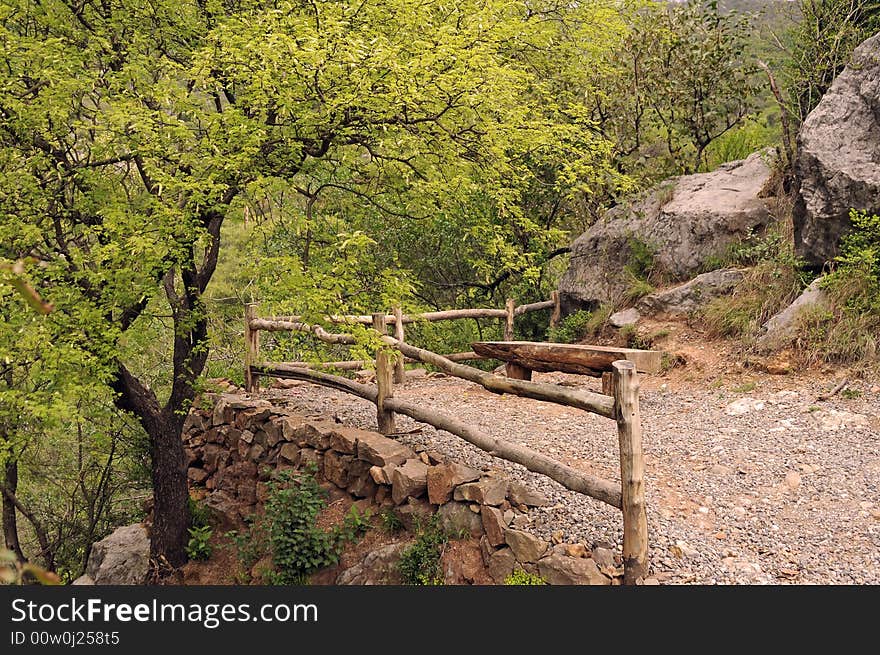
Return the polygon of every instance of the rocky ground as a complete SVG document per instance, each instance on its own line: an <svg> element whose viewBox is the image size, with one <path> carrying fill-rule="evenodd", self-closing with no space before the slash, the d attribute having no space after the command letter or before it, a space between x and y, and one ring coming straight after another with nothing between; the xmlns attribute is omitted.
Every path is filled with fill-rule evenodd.
<svg viewBox="0 0 880 655"><path fill-rule="evenodd" d="M818 370L798 375L776 376L752 372L736 365L709 375L705 365L717 352L708 354L662 376L643 376L642 404L652 579L664 584L880 584L880 387L875 379L853 379L828 399L820 399L842 382L844 373ZM529 445L574 466L617 481L616 426L606 419L577 410L510 396L497 396L462 380L417 373L395 393L450 413L492 434ZM604 541L619 549L623 530L619 510L566 490L549 479L487 455L458 438L398 416L399 439L413 446L434 449L471 466L501 469L551 497L555 505L531 510L532 529L543 536L594 544ZM332 390L305 384L263 392L278 402L303 412L327 412L347 423L375 430L375 411L369 403ZM599 390L597 379L559 374L539 374L535 379Z"/></svg>

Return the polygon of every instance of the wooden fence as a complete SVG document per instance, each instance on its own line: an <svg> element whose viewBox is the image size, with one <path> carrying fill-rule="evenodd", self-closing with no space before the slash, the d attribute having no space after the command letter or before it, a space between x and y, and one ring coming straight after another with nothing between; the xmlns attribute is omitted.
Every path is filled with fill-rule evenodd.
<svg viewBox="0 0 880 655"><path fill-rule="evenodd" d="M246 353L245 372L247 391L257 390L259 376L302 380L329 387L361 397L376 405L378 430L385 434L395 434L395 414L402 414L460 437L493 456L525 466L529 470L548 476L569 489L602 501L622 511L624 534L623 543L624 583L634 584L646 575L648 547L647 524L644 491L644 464L639 407L639 382L635 364L626 360L613 361L603 379L603 393L571 389L559 385L506 378L463 364L455 360L480 359L476 353L461 353L445 356L405 343L403 325L419 320L452 320L460 318L490 317L505 318L505 339L512 339L514 318L529 311L554 309L554 320L558 320L558 296L552 300L518 307L510 300L504 309L467 309L408 316L397 310L365 316L328 317L331 323L359 323L372 325L387 348L378 350L375 361L376 385L365 384L318 370L303 363L259 362L259 331L297 331L310 333L328 344L356 344L355 336L349 334L328 332L321 327L307 324L294 317L284 319L258 318L255 305L246 305L245 326ZM520 444L494 437L447 414L394 397L394 383L402 381L403 358L432 365L449 375L470 381L498 394L507 393L585 410L617 421L621 485L576 469ZM335 362L327 365L342 368L363 362ZM386 334L389 323L394 326L394 336Z"/></svg>

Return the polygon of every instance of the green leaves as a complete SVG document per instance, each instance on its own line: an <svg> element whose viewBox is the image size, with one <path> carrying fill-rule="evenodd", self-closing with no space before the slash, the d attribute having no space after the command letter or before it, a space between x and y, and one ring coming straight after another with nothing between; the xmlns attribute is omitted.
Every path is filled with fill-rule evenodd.
<svg viewBox="0 0 880 655"><path fill-rule="evenodd" d="M295 472L283 471L276 474L276 479L270 482L270 491L266 506L266 519L275 570L273 577L274 583L285 585L304 583L308 575L319 569L335 564L345 543L355 539L365 528L367 524L354 508L341 524L329 530L320 529L315 523L319 513L326 505L326 493L318 484L312 472Z"/></svg>

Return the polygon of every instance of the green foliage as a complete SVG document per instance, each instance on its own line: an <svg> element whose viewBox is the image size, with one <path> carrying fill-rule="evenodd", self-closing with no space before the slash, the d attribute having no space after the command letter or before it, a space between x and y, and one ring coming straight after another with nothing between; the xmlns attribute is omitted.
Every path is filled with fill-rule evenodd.
<svg viewBox="0 0 880 655"><path fill-rule="evenodd" d="M861 42L880 30L880 5L874 0L796 0L801 17L789 31L786 40L788 46L783 70L785 91L787 98L789 111L798 122L803 122L831 85L834 79L850 60L853 51Z"/></svg>
<svg viewBox="0 0 880 655"><path fill-rule="evenodd" d="M271 549L263 520L247 520L253 517L246 517L247 527L244 531L232 530L225 533L225 537L229 540L228 546L234 550L238 561L242 569L237 576L240 581L246 583L250 581L251 571L256 563L263 557L270 555Z"/></svg>
<svg viewBox="0 0 880 655"><path fill-rule="evenodd" d="M862 396L862 392L858 389L844 388L840 393L841 397L845 399L856 399Z"/></svg>
<svg viewBox="0 0 880 655"><path fill-rule="evenodd" d="M562 343L577 343L598 335L605 326L612 312L612 307L608 305L602 305L593 311L578 310L561 319L556 327L549 330L548 337L550 341Z"/></svg>
<svg viewBox="0 0 880 655"><path fill-rule="evenodd" d="M393 534L398 532L404 529L404 525L396 513L393 510L385 508L379 515L380 523L382 528L386 533Z"/></svg>
<svg viewBox="0 0 880 655"><path fill-rule="evenodd" d="M205 525L198 527L190 527L188 530L190 538L187 544L186 551L188 558L192 560L202 561L210 558L213 550L210 540L214 530L209 526Z"/></svg>
<svg viewBox="0 0 880 655"><path fill-rule="evenodd" d="M449 538L441 528L436 513L425 526L421 526L417 533L416 541L402 552L398 565L404 584L411 585L442 585L444 580L440 564L440 559L443 548Z"/></svg>
<svg viewBox="0 0 880 655"><path fill-rule="evenodd" d="M712 336L740 337L749 343L768 319L793 301L809 280L802 263L794 254L792 240L784 234L782 228L778 227L759 238L751 237L731 246L728 252L716 262L722 266L746 266L750 267L732 294L714 299L699 312L703 324Z"/></svg>
<svg viewBox="0 0 880 655"><path fill-rule="evenodd" d="M772 316L792 302L803 288L803 281L800 271L792 266L770 261L766 261L756 265L746 273L745 277L730 296L716 298L709 302L701 312L702 319L710 335L744 338L747 342L755 336L763 324Z"/></svg>
<svg viewBox="0 0 880 655"><path fill-rule="evenodd" d="M342 525L326 530L320 528L315 524L319 513L326 505L326 493L318 484L312 472L299 472L281 471L269 484L269 494L266 504L266 518L268 537L275 569L270 578L273 584L286 585L304 584L309 574L337 562L344 544L351 541L365 529L366 523L354 507Z"/></svg>
<svg viewBox="0 0 880 655"><path fill-rule="evenodd" d="M624 272L629 281L628 287L624 292L622 301L627 304L631 304L640 298L653 292L654 288L650 281L655 273L655 258L656 247L634 236L630 235L627 240L628 254L628 259L624 268ZM662 195L668 187L661 187L658 192Z"/></svg>
<svg viewBox="0 0 880 655"><path fill-rule="evenodd" d="M626 325L619 329L618 335L623 341L625 347L636 349L651 349L653 344L652 338L648 335L641 335L638 328L635 324Z"/></svg>
<svg viewBox="0 0 880 655"><path fill-rule="evenodd" d="M639 5L625 17L627 28L605 58L608 65L596 68L597 92L589 98L594 104L593 115L614 143L619 161L637 178L652 182L679 172L694 172L706 166L709 146L742 123L755 106L757 86L756 69L747 55L750 40L751 20L743 14L720 11L716 3L692 0L682 3L650 3Z"/></svg>
<svg viewBox="0 0 880 655"><path fill-rule="evenodd" d="M202 503L190 497L189 502L190 527L195 528L200 528L209 527L211 523L211 517L210 510Z"/></svg>
<svg viewBox="0 0 880 655"><path fill-rule="evenodd" d="M749 381L744 383L743 384L733 388L732 391L736 393L748 393L755 390L757 387L757 383L753 381Z"/></svg>
<svg viewBox="0 0 880 655"><path fill-rule="evenodd" d="M802 312L799 317L800 337L796 346L810 360L843 363L850 363L865 359L876 359L880 340L880 217L862 212L852 211L850 217L854 229L842 239L835 270L826 277L823 286L831 300L831 308L815 307Z"/></svg>
<svg viewBox="0 0 880 655"><path fill-rule="evenodd" d="M780 139L780 112L778 104L767 108L756 115L748 115L741 124L722 135L707 146L705 153L705 161L702 170L710 171L727 162L745 159L751 154L776 145Z"/></svg>
<svg viewBox="0 0 880 655"><path fill-rule="evenodd" d="M521 568L517 568L509 575L504 579L504 585L522 585L531 586L546 585L547 583L545 579L539 575L527 572Z"/></svg>

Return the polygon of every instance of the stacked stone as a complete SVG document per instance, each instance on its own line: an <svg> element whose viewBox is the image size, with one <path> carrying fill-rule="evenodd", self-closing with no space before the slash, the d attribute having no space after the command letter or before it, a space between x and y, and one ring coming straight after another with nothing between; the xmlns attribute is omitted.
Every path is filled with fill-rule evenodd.
<svg viewBox="0 0 880 655"><path fill-rule="evenodd" d="M268 401L226 394L217 397L213 407L195 408L187 418L184 433L190 483L209 491L205 502L233 526L246 514L256 512L268 496L267 483L275 469L316 467L318 480L380 507L391 508L410 532L437 512L442 527L451 534L479 539L482 558L494 582L500 583L517 568L539 574L551 584L617 584L622 572L608 548L587 549L583 544L550 543L525 530L529 509L550 504L543 495L492 472L483 472L448 460L436 452L416 452L405 444L376 433L342 425L330 420L297 415L271 405Z"/></svg>

